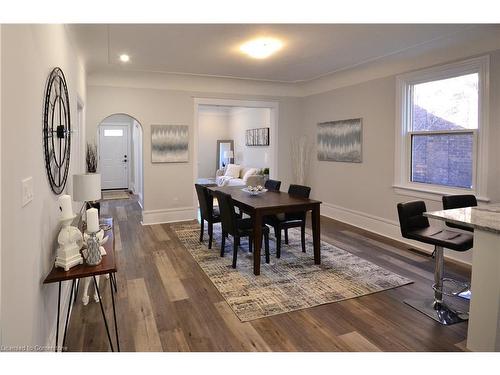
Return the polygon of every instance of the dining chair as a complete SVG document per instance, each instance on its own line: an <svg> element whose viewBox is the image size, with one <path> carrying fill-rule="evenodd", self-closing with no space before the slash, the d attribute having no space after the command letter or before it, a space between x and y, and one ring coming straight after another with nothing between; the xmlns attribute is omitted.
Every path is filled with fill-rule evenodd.
<svg viewBox="0 0 500 375"><path fill-rule="evenodd" d="M281 181L268 179L265 183L264 186L267 190L272 191L280 191Z"/></svg>
<svg viewBox="0 0 500 375"><path fill-rule="evenodd" d="M306 252L305 241L306 211L303 212L298 212L266 216L264 220L265 223L273 227L276 239L276 257L280 259L281 251L281 231L284 230L285 236L285 243L288 244L288 228L301 227L301 242L302 252ZM291 184L288 190L288 194L303 198L309 198L311 189L310 187L301 185Z"/></svg>
<svg viewBox="0 0 500 375"><path fill-rule="evenodd" d="M195 187L198 198L201 218L200 223L200 237L199 241L202 242L204 233L204 222L207 221L208 225L209 242L208 247L210 250L212 246L213 234L213 224L221 221L220 213L218 209L213 207L213 199L209 193L207 187L199 184L195 184Z"/></svg>
<svg viewBox="0 0 500 375"><path fill-rule="evenodd" d="M220 256L224 258L225 250L225 239L228 234L233 236L233 256L232 267L236 269L238 247L241 237L249 237L249 249L251 252L253 233L253 227L252 218L239 218L235 211L234 203L231 195L218 191L214 193L218 201L221 215L222 234L221 239L221 251ZM265 243L265 253L266 263L270 263L269 250L269 228L263 223L262 230Z"/></svg>

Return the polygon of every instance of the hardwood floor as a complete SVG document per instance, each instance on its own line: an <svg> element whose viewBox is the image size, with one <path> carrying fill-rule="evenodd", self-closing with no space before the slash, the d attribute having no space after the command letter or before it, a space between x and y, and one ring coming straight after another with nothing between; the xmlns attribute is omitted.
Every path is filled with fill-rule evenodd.
<svg viewBox="0 0 500 375"><path fill-rule="evenodd" d="M413 284L357 298L243 323L239 320L191 256L183 247L168 224L145 226L140 225L140 211L135 199L106 201L101 204L102 215L114 216L115 222L116 254L118 263L116 305L121 351L463 351L467 328L467 322L450 326L442 326L401 302L406 298L432 296L433 258L407 249L400 244L329 219L322 217L322 239L399 274L414 280ZM99 305L92 300L86 307L81 304L82 287L74 306L68 332L67 345L69 351L107 351L109 347ZM447 261L446 274L459 279L466 279L470 276L467 268ZM108 317L112 317L109 281L101 276L100 285Z"/></svg>

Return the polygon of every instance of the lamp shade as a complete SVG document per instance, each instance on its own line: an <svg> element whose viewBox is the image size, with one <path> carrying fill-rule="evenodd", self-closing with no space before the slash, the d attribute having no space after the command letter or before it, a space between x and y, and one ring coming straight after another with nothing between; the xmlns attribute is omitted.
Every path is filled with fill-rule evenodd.
<svg viewBox="0 0 500 375"><path fill-rule="evenodd" d="M224 151L224 158L233 158L233 151L229 150L231 151Z"/></svg>
<svg viewBox="0 0 500 375"><path fill-rule="evenodd" d="M101 178L100 174L95 174L77 174L73 175L73 200L79 202L86 202L100 200L101 198Z"/></svg>

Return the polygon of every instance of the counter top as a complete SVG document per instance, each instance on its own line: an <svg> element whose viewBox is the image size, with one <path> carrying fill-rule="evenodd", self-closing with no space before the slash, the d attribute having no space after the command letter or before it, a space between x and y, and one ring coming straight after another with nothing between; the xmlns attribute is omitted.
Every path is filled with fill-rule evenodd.
<svg viewBox="0 0 500 375"><path fill-rule="evenodd" d="M464 225L473 228L500 234L500 205L491 205L486 207L473 207L444 210L429 212L425 212L424 215L430 218L449 222L451 223Z"/></svg>

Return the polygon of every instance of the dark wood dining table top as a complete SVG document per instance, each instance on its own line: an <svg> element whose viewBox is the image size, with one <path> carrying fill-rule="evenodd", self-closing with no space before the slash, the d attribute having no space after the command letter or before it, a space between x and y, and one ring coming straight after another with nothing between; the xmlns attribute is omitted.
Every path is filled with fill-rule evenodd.
<svg viewBox="0 0 500 375"><path fill-rule="evenodd" d="M111 226L111 230L105 231L104 236L108 236L108 240L103 246L106 251L106 255L103 256L100 264L95 266L90 266L84 263L73 267L67 271L62 268L53 266L52 269L43 282L45 284L88 277L117 272L114 250L114 241L113 218L102 218L100 222Z"/></svg>
<svg viewBox="0 0 500 375"><path fill-rule="evenodd" d="M309 207L313 205L321 204L321 201L294 196L284 192L268 191L259 195L250 195L249 193L242 191L243 186L225 186L221 187L217 186L218 187L207 187L211 192L220 191L231 195L234 201L249 208L254 210L265 209L270 209L278 211L281 209L286 209L295 208L298 210L305 207Z"/></svg>

